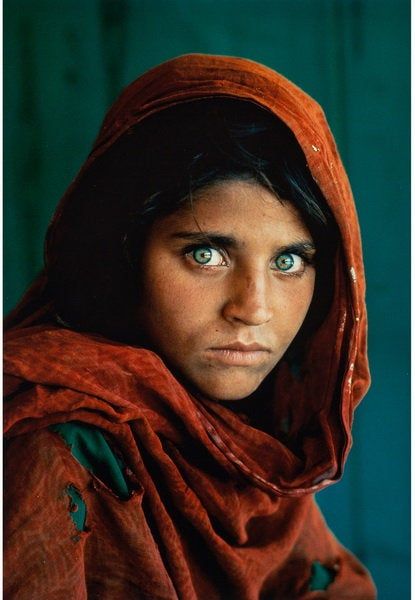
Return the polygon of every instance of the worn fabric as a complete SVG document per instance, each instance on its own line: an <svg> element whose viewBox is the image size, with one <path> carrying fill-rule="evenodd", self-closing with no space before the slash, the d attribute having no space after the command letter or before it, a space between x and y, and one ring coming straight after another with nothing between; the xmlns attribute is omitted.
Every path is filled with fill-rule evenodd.
<svg viewBox="0 0 415 600"><path fill-rule="evenodd" d="M314 501L313 493L340 479L350 446L353 412L370 384L366 353L366 323L364 279L359 229L349 183L322 111L312 99L285 78L266 67L245 59L188 54L153 68L126 88L109 112L91 154L58 208L49 231L47 257L50 261L55 239L66 225L63 209L84 172L121 136L145 117L179 102L215 96L230 96L254 102L275 114L291 128L301 146L309 166L339 225L342 246L336 260L334 296L328 315L312 339L300 375L283 361L276 367L273 388L275 401L272 435L252 426L249 420L218 403L190 395L154 352L56 326L50 321L51 308L42 295L45 271L10 317L11 328L5 340L7 465L5 598L200 599L370 599L376 597L370 577L360 563L338 543L328 529ZM116 456L122 457L130 495L124 500L99 475L76 459L60 434L49 426L75 421L100 429ZM75 522L70 513L85 509L85 518Z"/></svg>

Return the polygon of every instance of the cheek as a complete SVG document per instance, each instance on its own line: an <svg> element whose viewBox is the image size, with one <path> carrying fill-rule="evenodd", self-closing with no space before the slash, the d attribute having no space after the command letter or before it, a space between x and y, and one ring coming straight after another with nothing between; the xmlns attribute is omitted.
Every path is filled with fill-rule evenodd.
<svg viewBox="0 0 415 600"><path fill-rule="evenodd" d="M208 299L206 294L197 289L194 285L189 285L187 279L176 272L174 277L165 276L166 271L159 271L143 281L143 300L140 311L142 329L151 337L154 344L165 350L174 341L176 347L181 344L187 339L197 336L205 324L211 303Z"/></svg>
<svg viewBox="0 0 415 600"><path fill-rule="evenodd" d="M310 271L305 279L301 280L299 285L295 290L291 290L286 300L285 306L286 310L285 330L288 337L292 339L300 329L305 319L313 297L315 280L315 275L314 271Z"/></svg>
<svg viewBox="0 0 415 600"><path fill-rule="evenodd" d="M298 304L298 308L299 312L303 313L303 318L304 318L309 308L312 301L313 296L315 287L315 269L310 269L304 282L303 288L300 293L296 296L296 301Z"/></svg>

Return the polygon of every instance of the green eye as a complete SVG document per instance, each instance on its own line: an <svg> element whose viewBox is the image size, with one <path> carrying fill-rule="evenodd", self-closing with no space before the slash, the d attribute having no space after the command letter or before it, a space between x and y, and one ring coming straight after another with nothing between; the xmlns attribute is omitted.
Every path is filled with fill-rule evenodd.
<svg viewBox="0 0 415 600"><path fill-rule="evenodd" d="M189 248L185 248L185 255L191 262L201 266L211 267L228 266L228 264L223 251L210 246L197 245Z"/></svg>
<svg viewBox="0 0 415 600"><path fill-rule="evenodd" d="M280 270L283 271L287 271L291 269L295 264L295 258L299 258L292 254L282 254L278 256L275 260L276 267Z"/></svg>
<svg viewBox="0 0 415 600"><path fill-rule="evenodd" d="M207 247L205 248L198 248L193 251L192 254L195 261L200 264L207 264L211 261L212 257L212 249Z"/></svg>
<svg viewBox="0 0 415 600"><path fill-rule="evenodd" d="M289 252L278 255L274 260L274 269L282 273L293 274L300 274L304 271L305 267L305 260L300 256L294 253L287 253Z"/></svg>

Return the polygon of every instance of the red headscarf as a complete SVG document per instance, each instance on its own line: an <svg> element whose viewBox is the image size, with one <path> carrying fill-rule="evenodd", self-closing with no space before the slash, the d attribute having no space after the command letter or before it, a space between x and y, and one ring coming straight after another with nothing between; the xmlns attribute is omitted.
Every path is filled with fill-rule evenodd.
<svg viewBox="0 0 415 600"><path fill-rule="evenodd" d="M313 337L306 356L301 380L282 364L276 370L274 387L276 422L275 437L250 426L228 408L211 401L197 401L176 380L158 356L149 351L47 324L48 306L42 305L42 276L12 315L5 347L6 388L12 395L5 407L6 433L18 448L20 439L35 439L34 444L44 443L45 429L50 424L77 420L97 426L114 439L142 492L143 506L134 508L144 524L138 535L135 522L128 543L121 539L125 507L113 500L110 506L115 524L111 537L102 532L102 507L90 493L91 476L72 468L71 479L94 508L91 531L77 546L77 561L71 585L80 599L85 589L98 594L109 575L102 566L115 546L112 568L122 569L124 580L135 581L138 587L119 587L104 598L229 598L253 600L260 598L373 598L372 584L360 565L331 537L313 503L311 494L339 479L351 442L352 414L369 385L366 345L365 289L359 229L350 186L322 110L316 102L282 76L267 67L245 59L194 54L179 57L150 70L125 89L108 113L90 156L58 206L49 231L45 260L53 259L55 237L65 225L63 207L92 163L138 122L174 104L218 95L248 100L274 113L292 130L303 151L312 174L329 204L341 232L341 247L336 260L333 302L325 321ZM320 561L338 574L323 596L307 591L307 577L312 561ZM148 555L137 560L131 573L125 573L125 548L141 549L139 535L147 539ZM289 417L291 421L290 439L295 439L295 454L277 433ZM154 595L133 591L147 589L149 580L154 582ZM93 541L94 529L101 531L98 543ZM92 571L95 583L87 583ZM96 556L99 543L101 564Z"/></svg>

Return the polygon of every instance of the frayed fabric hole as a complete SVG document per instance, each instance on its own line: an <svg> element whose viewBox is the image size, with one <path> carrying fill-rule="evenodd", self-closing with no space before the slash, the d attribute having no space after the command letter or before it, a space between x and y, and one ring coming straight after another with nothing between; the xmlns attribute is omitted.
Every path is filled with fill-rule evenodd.
<svg viewBox="0 0 415 600"><path fill-rule="evenodd" d="M334 580L337 573L337 569L329 568L324 565L318 561L314 561L311 566L311 574L309 586L309 591L326 590L329 586Z"/></svg>
<svg viewBox="0 0 415 600"><path fill-rule="evenodd" d="M86 505L80 493L74 485L71 484L66 487L66 492L70 499L69 508L69 514L77 530L81 532L86 530L85 526L86 520Z"/></svg>

